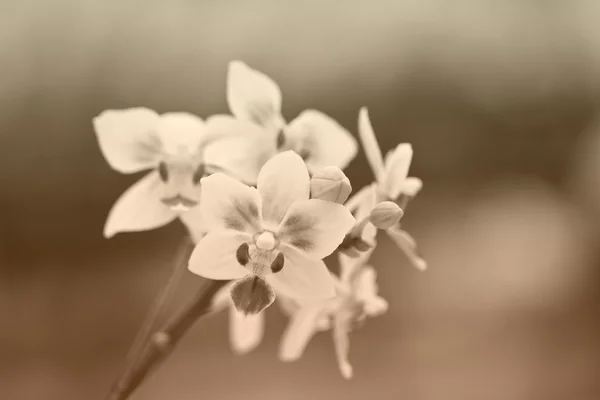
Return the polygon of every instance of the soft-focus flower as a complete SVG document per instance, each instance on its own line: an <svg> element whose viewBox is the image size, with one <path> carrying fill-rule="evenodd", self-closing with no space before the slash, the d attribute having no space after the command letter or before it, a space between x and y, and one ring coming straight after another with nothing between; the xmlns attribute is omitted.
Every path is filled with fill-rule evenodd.
<svg viewBox="0 0 600 400"><path fill-rule="evenodd" d="M210 279L223 280L236 279L230 290L235 307L245 314L256 314L274 302L275 294L273 288L279 292L303 299L332 297L335 293L332 279L322 259L334 251L354 224L355 220L350 212L342 205L327 201L309 198L310 187L308 170L300 156L290 150L279 154L267 162L260 171L256 188L249 187L226 175L218 173L202 179L203 188L199 207L208 233L197 245L190 258L189 268L192 272Z"/></svg>
<svg viewBox="0 0 600 400"><path fill-rule="evenodd" d="M368 214L380 203L388 201L394 202L404 209L409 200L416 196L422 187L422 182L419 178L407 177L413 153L412 146L407 143L401 143L393 150L387 153L384 161L368 115L367 109L363 107L359 114L359 135L369 163L375 176L375 182L359 190L345 205L352 211L362 208ZM427 264L418 252L416 243L413 237L401 228L399 222L384 230L388 235L407 256L412 264L421 271L427 269Z"/></svg>
<svg viewBox="0 0 600 400"><path fill-rule="evenodd" d="M273 149L281 151L293 150L302 156L311 172L315 170L329 166L335 166L344 169L357 154L357 142L349 132L333 119L320 111L312 110L305 110L288 124L281 113L282 103L282 95L279 86L269 77L263 73L253 69L241 61L232 61L229 65L227 84L227 100L231 113L238 119L251 122L263 128Z"/></svg>
<svg viewBox="0 0 600 400"><path fill-rule="evenodd" d="M243 123L218 117L210 118L205 122L199 117L186 113L166 113L161 115L147 108L133 108L121 110L106 110L92 120L101 151L111 167L125 175L151 169L152 171L135 183L120 196L110 211L104 229L104 236L110 237L119 232L148 230L165 225L179 216L186 222L186 211L193 208L199 202L201 178L216 171L221 171L246 181L253 182L266 159L257 143L264 140L261 129L249 129L244 136L233 135ZM201 236L202 229L200 219L196 216L192 225L186 223L195 237Z"/></svg>
<svg viewBox="0 0 600 400"><path fill-rule="evenodd" d="M284 303L290 316L290 321L280 343L279 357L284 361L294 361L300 358L313 335L319 331L332 330L334 345L340 371L345 379L351 379L353 372L348 359L349 355L349 335L352 330L362 325L367 317L374 317L385 313L388 308L388 303L378 295L378 288L376 282L376 272L372 267L363 265L359 269L354 265L341 265L345 270L354 272L338 280L336 286L337 296L333 299L309 303L295 302L288 300Z"/></svg>

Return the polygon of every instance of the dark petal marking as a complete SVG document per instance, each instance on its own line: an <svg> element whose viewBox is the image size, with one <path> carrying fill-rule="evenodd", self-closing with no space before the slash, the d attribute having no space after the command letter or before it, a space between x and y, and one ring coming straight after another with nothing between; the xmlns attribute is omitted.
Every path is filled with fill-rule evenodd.
<svg viewBox="0 0 600 400"><path fill-rule="evenodd" d="M257 229L259 228L255 225L259 215L258 207L253 202L243 203L233 199L231 216L225 216L225 224L227 228L235 230L242 231L249 227Z"/></svg>
<svg viewBox="0 0 600 400"><path fill-rule="evenodd" d="M275 293L272 288L268 285L264 279L253 275L248 275L248 276L237 281L232 285L230 293L235 308L240 312L246 315L253 315L257 314L265 309L273 303L275 299Z"/></svg>
<svg viewBox="0 0 600 400"><path fill-rule="evenodd" d="M243 266L247 265L247 264L250 260L249 249L249 245L246 243L242 243L238 248L236 252L236 258L239 264Z"/></svg>
<svg viewBox="0 0 600 400"><path fill-rule="evenodd" d="M252 121L261 126L265 126L268 122L270 118L274 115L275 111L272 105L268 103L257 103L251 105L248 110Z"/></svg>
<svg viewBox="0 0 600 400"><path fill-rule="evenodd" d="M196 169L193 174L192 177L192 182L194 185L198 185L199 184L201 179L205 176L205 172L206 172L203 164L200 164Z"/></svg>
<svg viewBox="0 0 600 400"><path fill-rule="evenodd" d="M371 245L370 245L366 242L360 238L355 238L353 245L358 251L363 252L368 251L370 248L371 250Z"/></svg>
<svg viewBox="0 0 600 400"><path fill-rule="evenodd" d="M287 218L284 224L284 229L287 234L292 234L295 232L307 230L311 228L315 223L314 218L310 218L305 215L295 214L297 215L292 215Z"/></svg>
<svg viewBox="0 0 600 400"><path fill-rule="evenodd" d="M192 199L190 199L180 194L175 194L177 195L167 198L160 199L162 203L169 207L174 207L180 205L191 208L197 206L198 202Z"/></svg>
<svg viewBox="0 0 600 400"><path fill-rule="evenodd" d="M277 137L276 142L277 149L282 149L282 148L285 144L286 140L284 132L282 130L278 133Z"/></svg>
<svg viewBox="0 0 600 400"><path fill-rule="evenodd" d="M279 253L276 257L272 262L270 267L273 273L276 273L282 270L284 266L284 262L285 260L283 254L284 253Z"/></svg>
<svg viewBox="0 0 600 400"><path fill-rule="evenodd" d="M160 178L163 182L167 182L169 177L169 174L167 164L164 162L160 162L158 166L158 171Z"/></svg>
<svg viewBox="0 0 600 400"><path fill-rule="evenodd" d="M314 248L314 244L311 240L304 238L293 238L290 242L291 245L301 250L306 251L310 251Z"/></svg>

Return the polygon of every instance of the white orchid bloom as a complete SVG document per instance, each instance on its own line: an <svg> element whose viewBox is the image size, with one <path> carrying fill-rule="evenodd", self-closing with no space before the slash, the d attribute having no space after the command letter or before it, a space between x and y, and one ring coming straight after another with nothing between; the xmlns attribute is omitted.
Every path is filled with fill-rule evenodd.
<svg viewBox="0 0 600 400"><path fill-rule="evenodd" d="M310 109L302 112L288 124L282 115L282 95L279 86L267 75L252 68L240 61L232 61L229 65L227 83L227 100L231 113L238 119L250 122L263 128L268 138L272 151L280 151L293 150L302 156L311 172L325 167L332 166L344 169L357 154L357 143L353 136L336 121L322 112Z"/></svg>
<svg viewBox="0 0 600 400"><path fill-rule="evenodd" d="M256 314L271 304L275 298L275 290L284 294L303 299L329 298L335 295L334 284L322 259L334 251L354 224L354 216L342 205L323 200L309 199L310 184L308 170L300 156L290 150L276 155L264 165L259 174L256 188L249 187L226 175L218 173L201 180L203 188L199 205L208 233L196 246L189 261L189 270L206 278L218 280L236 280L231 289L232 300L237 310L245 314Z"/></svg>
<svg viewBox="0 0 600 400"><path fill-rule="evenodd" d="M378 316L386 312L389 304L377 294L376 273L371 266L362 266L358 270L353 266L342 266L346 270L353 270L354 274L348 275L337 282L337 296L333 299L317 302L307 303L287 301L286 307L291 318L280 343L279 355L281 360L290 362L298 360L302 355L308 343L315 333L321 331L332 330L334 345L340 371L344 378L349 379L353 376L353 370L349 360L349 333L364 322L366 318Z"/></svg>
<svg viewBox="0 0 600 400"><path fill-rule="evenodd" d="M180 216L197 239L202 236L203 228L197 215L188 219L186 211L194 208L200 197L200 180L207 174L218 171L222 171L249 182L254 182L260 168L268 156L260 152L256 142L264 140L261 129L250 129L243 137L231 134L239 129L240 122L214 117L204 121L199 117L186 113L166 113L161 115L147 108L132 108L121 110L106 110L92 120L101 151L111 167L118 172L129 174L151 169L149 173L124 192L110 210L104 229L104 237L111 237L119 232L143 231L163 226Z"/></svg>
<svg viewBox="0 0 600 400"><path fill-rule="evenodd" d="M393 150L387 153L384 160L369 118L367 109L363 107L359 113L359 136L368 161L376 178L374 183L359 190L345 205L352 211L360 209L363 215L368 215L378 203L385 201L392 201L404 208L407 201L417 195L422 187L422 181L418 178L408 176L413 154L412 146L407 143L401 143ZM400 224L396 224L384 231L407 256L412 264L421 271L427 269L427 264L418 252L416 242L410 234L400 228Z"/></svg>

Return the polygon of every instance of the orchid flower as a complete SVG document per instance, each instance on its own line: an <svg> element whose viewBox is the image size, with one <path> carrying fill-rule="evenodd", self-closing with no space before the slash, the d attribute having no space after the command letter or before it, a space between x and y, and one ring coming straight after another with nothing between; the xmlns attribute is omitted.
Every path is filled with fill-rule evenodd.
<svg viewBox="0 0 600 400"><path fill-rule="evenodd" d="M208 233L199 241L191 255L188 267L192 272L209 279L222 280L235 280L230 291L233 303L237 310L245 314L258 314L275 300L275 290L302 299L316 299L329 298L335 296L334 283L322 259L334 251L354 224L354 216L342 205L325 200L309 199L310 183L307 167L301 157L292 151L286 151L275 156L262 167L258 176L257 188L250 187L222 173L217 173L201 179L202 189L199 207Z"/></svg>
<svg viewBox="0 0 600 400"><path fill-rule="evenodd" d="M352 211L361 209L363 214L371 212L379 202L390 201L396 203L404 209L408 201L418 194L422 186L422 181L418 178L408 176L413 154L412 146L407 143L402 143L383 157L370 121L367 109L363 107L359 114L359 135L368 161L375 176L375 182L359 190L345 205ZM420 270L424 270L428 267L424 259L419 255L414 238L408 233L400 228L400 223L384 230L394 242L407 256L413 265Z"/></svg>
<svg viewBox="0 0 600 400"><path fill-rule="evenodd" d="M290 362L298 360L303 353L308 343L315 333L321 331L332 330L335 350L339 368L342 375L345 379L350 379L354 373L348 359L349 355L349 334L356 328L362 325L367 317L379 316L387 311L389 303L377 294L376 273L371 266L341 265L346 270L355 272L337 281L337 296L333 299L310 303L294 302L289 300L282 302L292 318L285 331L280 344L279 356L281 360ZM355 264L355 259L345 259Z"/></svg>
<svg viewBox="0 0 600 400"><path fill-rule="evenodd" d="M106 160L113 169L124 174L130 174L146 170L152 170L122 194L110 210L104 229L104 237L111 237L119 232L143 231L166 225L179 216L197 240L203 235L203 228L199 217L192 211L200 200L200 178L217 171L222 171L249 182L255 181L259 170L269 155L261 153L257 142L264 140L261 129L249 129L244 136L237 136L231 133L239 130L239 122L216 117L204 121L199 117L186 113L166 113L161 115L147 108L132 108L121 110L107 110L95 117L93 123L100 148Z"/></svg>
<svg viewBox="0 0 600 400"><path fill-rule="evenodd" d="M280 151L293 150L302 156L311 172L315 170L330 166L334 166L344 169L357 154L357 143L353 136L335 120L320 111L310 109L302 112L288 124L282 115L282 95L279 86L267 75L250 67L241 61L232 61L229 65L227 83L227 100L231 113L238 119L252 123L263 128L272 151Z"/></svg>

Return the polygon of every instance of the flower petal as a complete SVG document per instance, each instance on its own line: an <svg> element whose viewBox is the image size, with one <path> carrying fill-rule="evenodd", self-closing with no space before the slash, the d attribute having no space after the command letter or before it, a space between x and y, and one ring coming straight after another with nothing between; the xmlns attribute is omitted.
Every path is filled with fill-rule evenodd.
<svg viewBox="0 0 600 400"><path fill-rule="evenodd" d="M403 230L397 227L393 227L385 231L388 235L394 242L406 255L411 263L418 269L422 271L427 270L427 262L419 255L416 242L410 234Z"/></svg>
<svg viewBox="0 0 600 400"><path fill-rule="evenodd" d="M245 277L235 281L231 287L231 296L234 307L239 312L245 315L256 315L271 305L274 301L276 297L275 292L267 282L262 277L250 274Z"/></svg>
<svg viewBox="0 0 600 400"><path fill-rule="evenodd" d="M315 259L321 259L331 254L342 242L347 233L351 230L356 221L348 209L343 205L323 200L311 199L293 203L286 214L283 220L277 229L278 237L287 244L291 245L308 256Z"/></svg>
<svg viewBox="0 0 600 400"><path fill-rule="evenodd" d="M372 208L367 211L365 212L365 216L370 214L371 209L374 208L377 202L376 199L376 184L369 184L371 185L364 186L347 200L344 205L355 215L357 210L361 208L366 204Z"/></svg>
<svg viewBox="0 0 600 400"><path fill-rule="evenodd" d="M195 206L188 210L180 213L179 217L181 221L186 227L191 238L193 243L197 243L205 236L208 231L207 227L202 216L201 207L199 206Z"/></svg>
<svg viewBox="0 0 600 400"><path fill-rule="evenodd" d="M357 154L358 148L357 142L350 132L329 116L316 110L305 110L285 128L285 140L291 143L287 146L306 156L305 161L311 171L331 166L335 166L341 169L345 168Z"/></svg>
<svg viewBox="0 0 600 400"><path fill-rule="evenodd" d="M229 229L251 233L261 230L261 200L256 189L249 187L234 179L222 173L217 173L208 177L201 179L201 195L200 206L205 225L208 231L224 229Z"/></svg>
<svg viewBox="0 0 600 400"><path fill-rule="evenodd" d="M265 74L249 67L248 65L240 61L231 61L229 64L227 82L227 101L231 112L238 118L248 120L264 127L281 124L281 112L282 96L279 86L269 77Z"/></svg>
<svg viewBox="0 0 600 400"><path fill-rule="evenodd" d="M215 170L223 172L248 184L255 184L260 170L269 159L276 154L276 137L268 133L261 127L246 121L230 118L220 118L217 124L209 122L208 134L212 138L216 138L220 130L228 132L220 134L218 139L210 140L203 152L203 158L208 170Z"/></svg>
<svg viewBox="0 0 600 400"><path fill-rule="evenodd" d="M422 180L418 178L414 177L408 177L405 181L400 194L405 194L412 197L416 196L422 188L423 184Z"/></svg>
<svg viewBox="0 0 600 400"><path fill-rule="evenodd" d="M334 318L333 335L334 346L339 368L342 375L345 379L351 379L353 374L353 369L348 359L349 357L349 333L342 318Z"/></svg>
<svg viewBox="0 0 600 400"><path fill-rule="evenodd" d="M341 252L338 253L338 257L340 265L340 279L346 283L350 282L356 272L357 271L368 262L376 246L375 240L377 233L377 229L371 224L369 223L365 225L361 238L372 246L371 248L363 252L359 252L358 257L351 257Z"/></svg>
<svg viewBox="0 0 600 400"><path fill-rule="evenodd" d="M281 222L288 209L295 201L308 199L310 192L310 180L307 168L301 157L292 151L285 151L271 158L262 168L259 174L257 182L257 188L262 200L262 211L263 219L276 226Z"/></svg>
<svg viewBox="0 0 600 400"><path fill-rule="evenodd" d="M245 354L253 350L259 345L262 340L264 331L264 321L265 317L263 313L252 315L245 315L237 311L234 307L230 307L229 314L229 323L230 343L234 352L238 354Z"/></svg>
<svg viewBox="0 0 600 400"><path fill-rule="evenodd" d="M359 135L365 154L370 165L376 180L380 183L385 171L382 154L373 129L370 120L367 108L364 107L359 110L359 120L358 127Z"/></svg>
<svg viewBox="0 0 600 400"><path fill-rule="evenodd" d="M383 184L383 191L388 195L390 199L396 199L401 193L408 175L409 168L412 161L413 152L411 144L406 143L401 143L392 151L386 155L385 170L385 176Z"/></svg>
<svg viewBox="0 0 600 400"><path fill-rule="evenodd" d="M317 326L321 315L324 311L322 304L314 304L300 309L291 317L280 342L279 351L279 358L283 361L289 362L298 360L302 355L309 341L318 330Z"/></svg>
<svg viewBox="0 0 600 400"><path fill-rule="evenodd" d="M157 129L157 133L162 143L164 152L171 155L193 155L198 153L205 135L206 125L202 119L190 113L178 112L162 113Z"/></svg>
<svg viewBox="0 0 600 400"><path fill-rule="evenodd" d="M232 305L230 290L231 290L231 284L228 284L221 287L215 294L212 298L211 303L211 312L219 312L225 309L233 308Z"/></svg>
<svg viewBox="0 0 600 400"><path fill-rule="evenodd" d="M100 148L106 160L113 169L126 174L133 173L154 167L158 162L162 144L156 134L156 130L160 117L156 112L146 108L131 108L122 110L105 110L93 119L93 124Z"/></svg>
<svg viewBox="0 0 600 400"><path fill-rule="evenodd" d="M277 292L281 292L284 296L288 296L302 301L311 300L329 299L335 296L335 285L330 273L322 260L315 260L306 258L301 252L291 247L280 245L279 248L284 255L284 265L282 270L277 273L266 275L266 279L274 288Z"/></svg>
<svg viewBox="0 0 600 400"><path fill-rule="evenodd" d="M239 279L248 275L248 271L237 262L236 253L239 246L247 240L252 239L247 235L232 231L219 231L207 234L195 247L190 257L188 265L188 269L193 273L209 279L220 280Z"/></svg>
<svg viewBox="0 0 600 400"><path fill-rule="evenodd" d="M134 232L154 229L169 223L176 218L176 213L168 208L161 202L162 184L157 172L153 171L148 174L135 183L122 194L114 204L110 211L104 227L104 237L109 238L120 232Z"/></svg>

